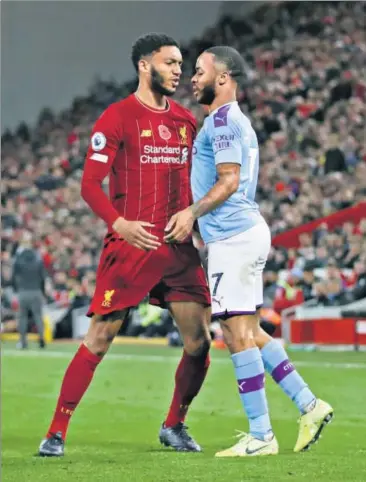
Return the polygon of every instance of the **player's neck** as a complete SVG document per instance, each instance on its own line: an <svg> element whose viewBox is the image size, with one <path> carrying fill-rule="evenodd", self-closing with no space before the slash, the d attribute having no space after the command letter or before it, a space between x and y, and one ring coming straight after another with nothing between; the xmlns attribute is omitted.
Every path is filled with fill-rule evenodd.
<svg viewBox="0 0 366 482"><path fill-rule="evenodd" d="M209 112L210 114L217 109L222 106L229 103L237 101L235 93L234 95L225 95L216 97L212 104L209 107Z"/></svg>
<svg viewBox="0 0 366 482"><path fill-rule="evenodd" d="M143 88L142 86L139 86L135 92L135 96L144 104L154 109L163 110L167 109L167 99L164 95L154 92L150 89Z"/></svg>

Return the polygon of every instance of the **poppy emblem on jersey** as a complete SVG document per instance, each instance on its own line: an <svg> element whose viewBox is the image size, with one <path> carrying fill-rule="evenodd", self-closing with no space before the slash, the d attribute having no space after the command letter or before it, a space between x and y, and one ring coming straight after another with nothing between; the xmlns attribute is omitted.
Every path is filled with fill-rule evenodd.
<svg viewBox="0 0 366 482"><path fill-rule="evenodd" d="M102 306L105 307L109 308L111 305L113 295L115 291L116 290L106 290L104 293L104 301L102 302Z"/></svg>
<svg viewBox="0 0 366 482"><path fill-rule="evenodd" d="M179 131L180 139L182 144L186 144L188 143L187 134L187 127L185 125L181 127L180 126Z"/></svg>
<svg viewBox="0 0 366 482"><path fill-rule="evenodd" d="M91 145L94 151L100 151L105 147L107 142L106 138L104 134L100 132L95 132L91 139Z"/></svg>
<svg viewBox="0 0 366 482"><path fill-rule="evenodd" d="M151 137L152 135L152 134L151 130L142 130L140 138L141 137Z"/></svg>
<svg viewBox="0 0 366 482"><path fill-rule="evenodd" d="M171 138L171 133L168 128L164 125L163 126L162 124L158 126L158 130L159 134L162 139L167 141L168 140Z"/></svg>

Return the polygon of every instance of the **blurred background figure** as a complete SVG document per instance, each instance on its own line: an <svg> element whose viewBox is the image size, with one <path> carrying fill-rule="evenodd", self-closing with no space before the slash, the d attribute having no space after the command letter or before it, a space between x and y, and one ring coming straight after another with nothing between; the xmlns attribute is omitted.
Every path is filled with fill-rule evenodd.
<svg viewBox="0 0 366 482"><path fill-rule="evenodd" d="M39 252L33 246L31 233L25 232L17 249L15 255L13 269L13 286L14 290L18 295L19 308L18 321L18 328L20 335L20 341L18 346L23 349L27 348L27 334L30 314L33 321L36 325L39 336L39 345L41 349L45 347L44 335L43 312L42 308L45 290L46 273L43 260Z"/></svg>

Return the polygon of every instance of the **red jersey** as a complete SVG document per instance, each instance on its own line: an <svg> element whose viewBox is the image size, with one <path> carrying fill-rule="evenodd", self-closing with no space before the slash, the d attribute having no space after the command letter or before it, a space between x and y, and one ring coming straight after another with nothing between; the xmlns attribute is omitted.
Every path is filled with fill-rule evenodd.
<svg viewBox="0 0 366 482"><path fill-rule="evenodd" d="M192 114L182 106L169 99L165 110L154 109L144 104L133 94L121 101L110 105L96 122L92 134L90 146L87 153L81 187L82 196L94 212L107 223L109 230L118 217L122 216L128 220L137 220L149 222L156 226L151 231L161 238L166 225L173 214L189 206L191 202L190 173L192 147L196 132L196 122ZM109 174L109 200L102 188L102 181Z"/></svg>

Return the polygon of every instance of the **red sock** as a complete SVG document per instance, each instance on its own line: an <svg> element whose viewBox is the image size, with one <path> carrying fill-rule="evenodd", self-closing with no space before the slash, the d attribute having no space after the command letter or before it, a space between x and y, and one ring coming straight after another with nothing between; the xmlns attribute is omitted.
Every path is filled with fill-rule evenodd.
<svg viewBox="0 0 366 482"><path fill-rule="evenodd" d="M165 426L170 427L174 426L181 422L184 422L189 406L194 398L199 392L206 376L210 361L209 354L197 357L189 355L184 351L182 358L177 368L175 376L175 388L170 408L165 422Z"/></svg>
<svg viewBox="0 0 366 482"><path fill-rule="evenodd" d="M71 416L76 408L92 380L95 369L102 359L102 358L90 352L88 348L82 343L69 365L65 373L62 384L55 412L46 437L48 438L60 431L62 432L62 438L65 440L66 435Z"/></svg>

